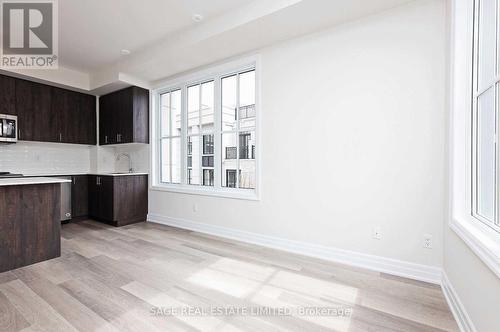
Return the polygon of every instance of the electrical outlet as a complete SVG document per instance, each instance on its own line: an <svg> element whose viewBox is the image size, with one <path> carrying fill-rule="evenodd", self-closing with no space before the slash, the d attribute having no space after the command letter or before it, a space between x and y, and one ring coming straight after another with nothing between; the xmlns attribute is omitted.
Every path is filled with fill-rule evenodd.
<svg viewBox="0 0 500 332"><path fill-rule="evenodd" d="M380 226L377 226L373 228L372 233L372 238L375 239L380 240L382 237L381 229Z"/></svg>
<svg viewBox="0 0 500 332"><path fill-rule="evenodd" d="M428 249L432 249L432 235L428 234L424 234L423 241L423 247Z"/></svg>
<svg viewBox="0 0 500 332"><path fill-rule="evenodd" d="M192 207L193 211L193 212L197 212L198 211L198 207L196 203L194 203Z"/></svg>

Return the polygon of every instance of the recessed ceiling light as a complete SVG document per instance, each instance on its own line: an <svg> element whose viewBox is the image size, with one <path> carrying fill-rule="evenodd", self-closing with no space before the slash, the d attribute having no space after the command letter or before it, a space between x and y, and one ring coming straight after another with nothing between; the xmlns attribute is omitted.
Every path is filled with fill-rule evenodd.
<svg viewBox="0 0 500 332"><path fill-rule="evenodd" d="M194 14L192 17L193 21L198 22L202 21L203 20L203 16L200 14Z"/></svg>
<svg viewBox="0 0 500 332"><path fill-rule="evenodd" d="M128 55L132 52L131 51L127 49L123 49L119 52L123 55Z"/></svg>

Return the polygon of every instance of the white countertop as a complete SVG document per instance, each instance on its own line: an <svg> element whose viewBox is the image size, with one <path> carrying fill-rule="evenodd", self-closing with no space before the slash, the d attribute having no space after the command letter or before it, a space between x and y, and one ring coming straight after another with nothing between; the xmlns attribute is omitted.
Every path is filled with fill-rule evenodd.
<svg viewBox="0 0 500 332"><path fill-rule="evenodd" d="M23 185L44 184L65 183L72 182L69 180L60 179L56 178L36 177L31 177L27 178L25 177L23 178L6 178L0 179L0 186L12 186Z"/></svg>
<svg viewBox="0 0 500 332"><path fill-rule="evenodd" d="M27 174L23 174L24 177L44 177L63 176L73 176L82 175L86 175L89 173L81 173L83 172L73 173L70 172L66 173L45 173Z"/></svg>

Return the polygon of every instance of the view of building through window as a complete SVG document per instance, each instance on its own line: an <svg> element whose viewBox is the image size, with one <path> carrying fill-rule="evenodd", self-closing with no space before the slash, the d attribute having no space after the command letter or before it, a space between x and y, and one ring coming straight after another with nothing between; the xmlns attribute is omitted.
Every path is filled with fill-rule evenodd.
<svg viewBox="0 0 500 332"><path fill-rule="evenodd" d="M255 71L253 70L241 74L229 76L222 79L221 85L222 95L222 153L222 187L255 188L255 128L256 124L255 119ZM236 175L236 170L239 170L238 177Z"/></svg>
<svg viewBox="0 0 500 332"><path fill-rule="evenodd" d="M216 80L209 80L160 94L161 122L161 183L181 184L183 171L185 175L185 184L196 186L254 189L256 181L256 163L255 159L256 141L256 91L255 70L253 69L221 77L217 81L220 91L216 92ZM220 183L214 181L219 173ZM185 95L184 109L182 100ZM220 105L217 111L215 104Z"/></svg>

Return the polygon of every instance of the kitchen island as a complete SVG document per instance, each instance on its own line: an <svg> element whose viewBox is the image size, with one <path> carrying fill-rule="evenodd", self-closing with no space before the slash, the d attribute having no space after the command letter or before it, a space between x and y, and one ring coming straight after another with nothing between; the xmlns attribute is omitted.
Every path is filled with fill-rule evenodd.
<svg viewBox="0 0 500 332"><path fill-rule="evenodd" d="M60 183L71 182L68 180L53 178L35 177L33 178L12 178L0 179L0 273L39 262L59 257L61 252L60 227Z"/></svg>

